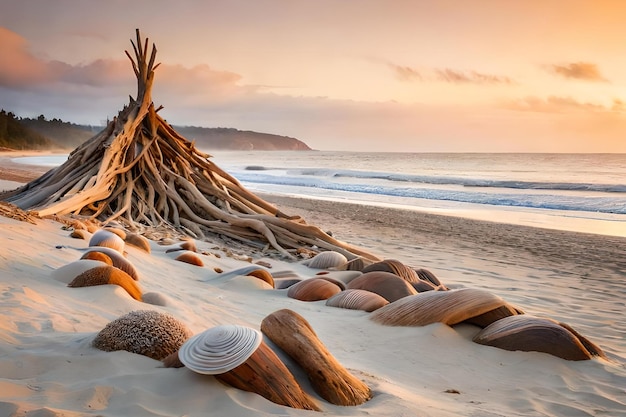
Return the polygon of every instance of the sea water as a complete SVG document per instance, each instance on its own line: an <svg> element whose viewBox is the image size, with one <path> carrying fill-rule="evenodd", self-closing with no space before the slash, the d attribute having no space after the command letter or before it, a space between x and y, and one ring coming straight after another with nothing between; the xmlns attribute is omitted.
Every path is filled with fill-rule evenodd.
<svg viewBox="0 0 626 417"><path fill-rule="evenodd" d="M317 198L428 211L443 214L515 224L610 235L626 236L626 154L542 154L418 153L303 151L206 151L215 164L236 178L251 191L310 198ZM16 158L16 162L53 166L63 163L67 156Z"/></svg>

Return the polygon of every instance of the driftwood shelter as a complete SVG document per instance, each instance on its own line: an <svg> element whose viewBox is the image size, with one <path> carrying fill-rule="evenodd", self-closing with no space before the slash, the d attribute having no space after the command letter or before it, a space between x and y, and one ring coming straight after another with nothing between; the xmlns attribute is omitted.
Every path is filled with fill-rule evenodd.
<svg viewBox="0 0 626 417"><path fill-rule="evenodd" d="M163 107L155 108L151 95L156 69L160 64L155 62L157 49L153 43L149 49L148 39L142 40L138 29L135 42L131 40L135 57L125 50L137 79L137 94L104 129L71 152L66 162L20 188L0 194L0 199L37 214L41 217L72 215L96 219L104 223L117 221L130 230L141 231L150 228L168 228L201 240L211 234L226 236L256 247L272 248L283 256L292 257L296 249L305 247L339 251L351 259L362 257L377 261L376 256L337 240L317 227L309 224L299 217L288 216L244 187L238 180L214 164L208 155L200 151L190 142L176 132L157 112Z"/></svg>

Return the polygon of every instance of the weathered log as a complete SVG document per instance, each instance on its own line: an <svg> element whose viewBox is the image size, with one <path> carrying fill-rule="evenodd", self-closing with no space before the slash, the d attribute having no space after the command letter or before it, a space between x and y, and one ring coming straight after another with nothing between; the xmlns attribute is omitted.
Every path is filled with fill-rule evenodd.
<svg viewBox="0 0 626 417"><path fill-rule="evenodd" d="M348 372L334 357L319 339L309 323L300 315L289 309L283 309L266 316L261 324L261 331L275 344L292 358L306 372L313 387L320 396L332 404L344 406L360 405L370 399L372 395L370 388L363 382Z"/></svg>

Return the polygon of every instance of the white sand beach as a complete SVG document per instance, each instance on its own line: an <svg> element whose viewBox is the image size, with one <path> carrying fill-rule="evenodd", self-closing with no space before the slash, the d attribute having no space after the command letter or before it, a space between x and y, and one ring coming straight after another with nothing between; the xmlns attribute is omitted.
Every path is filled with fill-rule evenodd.
<svg viewBox="0 0 626 417"><path fill-rule="evenodd" d="M203 267L176 261L157 240L151 242L151 253L126 245L127 258L139 272L142 293L158 293L168 302L161 306L135 300L116 284L69 289L67 265L79 260L88 246L88 240L72 238L63 223L48 219L31 222L0 216L0 415L13 417L138 416L451 416L626 416L626 238L574 233L342 203L262 195L286 213L298 214L342 240L367 249L385 259L397 259L413 267L429 269L450 289L471 288L485 289L533 316L551 318L567 324L599 346L608 357L581 361L570 361L542 352L507 351L471 341L480 328L470 324L449 325L436 323L420 327L387 327L369 320L370 313L327 306L325 301L306 302L287 297L287 289L271 289L256 278L235 273L242 268L262 261L273 275L312 278L320 271L299 263L267 256L239 245L218 239L211 242L196 241ZM107 352L92 347L92 341L107 323L131 311L148 309L172 314L196 334L217 325L236 324L258 329L265 316L286 307L305 317L334 358L372 389L372 399L358 406L338 406L326 402L304 383L303 388L317 400L322 412L300 410L277 405L256 394L226 386L212 376L197 374L186 368L166 368L157 360L125 351ZM3 157L0 171L1 189L9 188L42 171L11 166Z"/></svg>

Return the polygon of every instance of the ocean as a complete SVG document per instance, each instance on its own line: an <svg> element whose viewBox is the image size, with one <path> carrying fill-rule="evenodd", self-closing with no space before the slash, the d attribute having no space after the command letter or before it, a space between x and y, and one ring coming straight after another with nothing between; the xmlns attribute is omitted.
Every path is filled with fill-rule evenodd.
<svg viewBox="0 0 626 417"><path fill-rule="evenodd" d="M399 207L470 218L531 226L618 236L626 236L626 154L493 154L471 153L415 153L300 151L217 151L205 150L216 164L237 178L251 191L302 197L347 201L365 204ZM15 162L54 166L63 163L67 155L60 156L16 158Z"/></svg>

